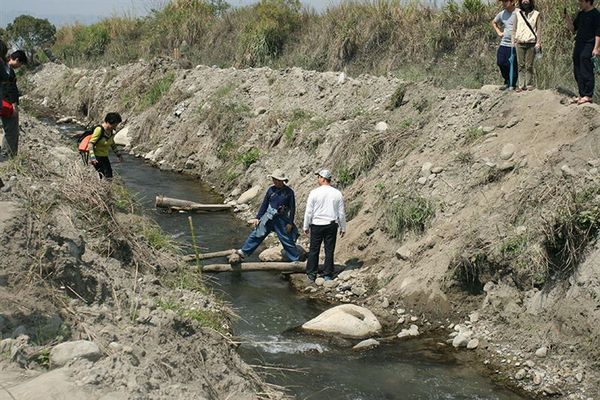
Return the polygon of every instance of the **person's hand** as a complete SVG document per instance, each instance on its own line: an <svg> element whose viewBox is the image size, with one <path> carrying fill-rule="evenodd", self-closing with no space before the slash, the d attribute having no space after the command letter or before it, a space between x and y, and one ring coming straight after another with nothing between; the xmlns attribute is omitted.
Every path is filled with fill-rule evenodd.
<svg viewBox="0 0 600 400"><path fill-rule="evenodd" d="M91 160L90 158L90 163L95 166L99 163L98 162L96 158L92 158Z"/></svg>
<svg viewBox="0 0 600 400"><path fill-rule="evenodd" d="M539 51L541 48L541 44L540 42L536 42L535 47L535 49Z"/></svg>
<svg viewBox="0 0 600 400"><path fill-rule="evenodd" d="M345 232L344 231L340 231L340 238L343 238L345 234Z"/></svg>
<svg viewBox="0 0 600 400"><path fill-rule="evenodd" d="M254 227L255 227L259 224L260 220L255 218L248 221L248 223L252 225Z"/></svg>
<svg viewBox="0 0 600 400"><path fill-rule="evenodd" d="M504 36L504 32L502 31L497 31L497 33L498 37L502 38Z"/></svg>
<svg viewBox="0 0 600 400"><path fill-rule="evenodd" d="M293 225L291 224L287 224L285 228L286 228L286 230L287 234L291 234L291 233L293 229Z"/></svg>
<svg viewBox="0 0 600 400"><path fill-rule="evenodd" d="M600 49L595 47L592 52L592 56L597 57L600 55Z"/></svg>

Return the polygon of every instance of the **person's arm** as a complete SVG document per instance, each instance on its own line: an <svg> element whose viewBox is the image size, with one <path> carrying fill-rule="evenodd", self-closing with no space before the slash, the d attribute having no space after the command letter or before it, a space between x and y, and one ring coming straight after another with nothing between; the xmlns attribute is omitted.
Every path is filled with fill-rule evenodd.
<svg viewBox="0 0 600 400"><path fill-rule="evenodd" d="M295 218L296 205L295 202L295 195L294 191L290 188L289 189L290 193L289 202L289 215L290 221L293 225Z"/></svg>
<svg viewBox="0 0 600 400"><path fill-rule="evenodd" d="M96 157L94 152L96 143L99 141L102 136L102 127L98 126L94 130L91 138L88 144L88 147L89 159L92 164L96 164L97 162Z"/></svg>
<svg viewBox="0 0 600 400"><path fill-rule="evenodd" d="M500 28L497 22L498 18L499 17L495 17L492 21L491 23L498 36L502 38L504 34L502 30Z"/></svg>
<svg viewBox="0 0 600 400"><path fill-rule="evenodd" d="M272 186L271 188L270 186L265 195L262 203L256 215L256 219L258 219L258 220L263 216L267 209L269 202L270 195L272 190Z"/></svg>
<svg viewBox="0 0 600 400"><path fill-rule="evenodd" d="M113 139L111 144L111 148L120 161L123 161L122 155L118 146L114 141L114 139Z"/></svg>
<svg viewBox="0 0 600 400"><path fill-rule="evenodd" d="M340 230L340 236L343 237L346 231L346 223L345 210L343 198L340 194L340 199L338 203L338 207L337 211L338 217L338 222Z"/></svg>
<svg viewBox="0 0 600 400"><path fill-rule="evenodd" d="M513 26L511 34L511 41L513 46L517 44L516 36L518 21L519 19L517 15L517 11L516 9L513 13L512 19L513 17L514 19Z"/></svg>
<svg viewBox="0 0 600 400"><path fill-rule="evenodd" d="M541 47L542 29L542 27L543 23L541 14L538 14L538 17L536 21L536 35L537 39L535 47L538 51Z"/></svg>
<svg viewBox="0 0 600 400"><path fill-rule="evenodd" d="M600 55L600 36L595 36L595 43L594 48L592 52L592 56L596 56Z"/></svg>
<svg viewBox="0 0 600 400"><path fill-rule="evenodd" d="M575 23L569 14L568 15L567 11L564 7L563 14L565 25L569 31L573 34L575 33L576 29L577 16L575 19Z"/></svg>
<svg viewBox="0 0 600 400"><path fill-rule="evenodd" d="M312 191L309 195L306 206L304 217L303 225L303 229L305 233L308 233L309 231L310 224L312 220L314 211L314 195Z"/></svg>

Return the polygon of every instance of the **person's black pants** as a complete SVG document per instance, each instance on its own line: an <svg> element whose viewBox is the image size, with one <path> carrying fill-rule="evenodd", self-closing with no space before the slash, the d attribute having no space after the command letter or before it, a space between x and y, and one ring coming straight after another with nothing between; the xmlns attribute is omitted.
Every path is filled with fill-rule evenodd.
<svg viewBox="0 0 600 400"><path fill-rule="evenodd" d="M593 42L588 43L584 42L580 43L576 42L573 54L573 63L575 79L577 83L579 94L581 96L593 97L595 81L592 59L592 51L594 46Z"/></svg>
<svg viewBox="0 0 600 400"><path fill-rule="evenodd" d="M113 173L109 157L100 156L96 156L97 163L98 164L94 165L95 169L99 172L101 180L103 178L110 179L113 177Z"/></svg>
<svg viewBox="0 0 600 400"><path fill-rule="evenodd" d="M318 270L318 263L321 244L324 243L325 256L324 267L322 275L331 277L334 271L334 254L337 236L338 224L336 223L332 223L328 225L310 225L310 244L306 267L306 272L309 277L314 279L316 277Z"/></svg>
<svg viewBox="0 0 600 400"><path fill-rule="evenodd" d="M504 84L510 87L515 87L517 82L518 74L518 66L517 66L515 50L513 47L503 46L499 46L497 52L497 64L499 68L504 81ZM510 58L512 53L513 57L513 78L511 83L510 79L510 69L511 65Z"/></svg>

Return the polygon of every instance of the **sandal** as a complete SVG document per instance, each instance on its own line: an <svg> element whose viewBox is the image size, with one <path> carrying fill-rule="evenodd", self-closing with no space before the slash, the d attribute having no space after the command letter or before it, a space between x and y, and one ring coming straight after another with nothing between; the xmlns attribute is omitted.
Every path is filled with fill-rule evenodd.
<svg viewBox="0 0 600 400"><path fill-rule="evenodd" d="M593 99L587 96L583 96L585 97L580 98L578 102L577 101L577 105L580 105L588 103L592 103L593 101Z"/></svg>

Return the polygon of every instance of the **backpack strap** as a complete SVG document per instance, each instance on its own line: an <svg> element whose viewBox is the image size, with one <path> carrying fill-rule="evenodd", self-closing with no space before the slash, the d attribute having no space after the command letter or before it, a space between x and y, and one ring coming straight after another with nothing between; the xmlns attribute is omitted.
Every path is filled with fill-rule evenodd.
<svg viewBox="0 0 600 400"><path fill-rule="evenodd" d="M534 37L537 43L537 35L529 22L526 17L522 10L518 10L520 11L520 14L526 24L534 36Z"/></svg>

